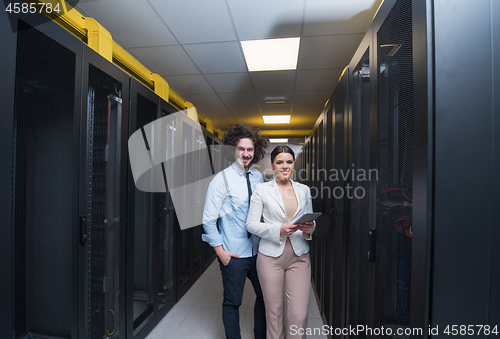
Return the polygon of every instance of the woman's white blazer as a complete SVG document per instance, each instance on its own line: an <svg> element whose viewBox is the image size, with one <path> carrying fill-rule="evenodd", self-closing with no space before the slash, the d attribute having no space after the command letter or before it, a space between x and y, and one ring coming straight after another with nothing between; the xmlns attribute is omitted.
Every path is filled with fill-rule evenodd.
<svg viewBox="0 0 500 339"><path fill-rule="evenodd" d="M251 202L247 219L246 226L249 232L260 237L259 252L265 255L273 257L278 257L283 253L286 242L286 236L280 236L281 225L288 222L285 207L276 181L273 179L272 181L258 184L251 197ZM312 202L310 190L308 186L292 181L291 180L298 204L294 217L299 216L307 212L312 212ZM298 257L309 252L309 243L305 240L311 240L311 236L304 233L300 230L298 230L289 236L294 252ZM261 215L264 219L261 223Z"/></svg>

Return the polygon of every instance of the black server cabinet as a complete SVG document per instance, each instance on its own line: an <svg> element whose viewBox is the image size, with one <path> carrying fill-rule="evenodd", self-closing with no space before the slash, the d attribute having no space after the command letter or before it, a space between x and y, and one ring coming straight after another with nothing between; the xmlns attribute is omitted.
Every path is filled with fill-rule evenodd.
<svg viewBox="0 0 500 339"><path fill-rule="evenodd" d="M79 275L78 279L79 315L79 338L123 337L125 328L125 277L124 273L126 265L124 258L126 233L126 202L127 166L125 160L127 155L129 76L120 69L83 44L82 93L80 138L79 223Z"/></svg>
<svg viewBox="0 0 500 339"><path fill-rule="evenodd" d="M309 163L311 176L310 181L311 179L311 195L315 194L314 195L313 202L313 210L317 210L319 201L318 194L318 181L315 175L318 167L318 151L317 147L319 130L317 128L311 137L311 142L313 146L311 154L311 162ZM317 263L317 260L321 254L320 242L321 238L321 226L319 226L317 230L314 231L315 235L311 242L310 254L310 258L311 262ZM317 291L321 290L321 271L315 263L311 268L311 277Z"/></svg>
<svg viewBox="0 0 500 339"><path fill-rule="evenodd" d="M340 240L329 244L333 249L332 264L325 258L325 267L313 268L313 279L324 278L324 283L315 284L321 301L323 317L334 328L364 325L373 330L363 332L358 336L385 338L403 333L408 337L427 337L460 334L484 336L498 332L500 295L495 288L499 281L498 251L493 244L499 233L493 214L498 186L499 154L495 142L499 135L498 98L494 91L498 84L500 7L496 2L486 1L472 5L470 1L430 1L386 0L347 69L349 86L339 83L329 104L332 108L333 140L333 163L334 170L355 169L356 176L335 184L339 187L362 187L363 197L333 202L333 236ZM318 123L300 155L301 168L317 163L319 127ZM309 177L306 183L315 188L321 183ZM347 122L342 123L338 113L342 111ZM335 289L327 296L327 284ZM474 41L476 48L470 48L467 41ZM360 178L356 175L361 169L365 175ZM347 100L340 94L347 89ZM336 228L339 224L345 228L343 232ZM337 290L335 284L347 286ZM336 255L341 259L335 267ZM334 274L342 277L337 283ZM326 228L322 234L326 242Z"/></svg>
<svg viewBox="0 0 500 339"><path fill-rule="evenodd" d="M177 248L176 249L176 275L177 301L182 297L202 273L202 243L201 237L202 231L202 225L198 225L182 230L178 226L176 229ZM193 178L198 178L200 177L198 172L202 166L192 166L194 158L192 157L201 155L200 148L204 141L203 133L198 122L190 119L184 118L179 123L179 143L177 149L180 158L185 164L186 175L184 176L182 185L186 186L193 183ZM199 201L193 197L183 194L183 206L192 206L193 210L199 209ZM208 153L205 158L208 160Z"/></svg>
<svg viewBox="0 0 500 339"><path fill-rule="evenodd" d="M325 136L324 126L325 128L325 120L320 118L317 123L318 124L317 145L317 156L315 170L315 174L317 182L316 190L312 194L314 198L313 201L313 208L317 211L324 211L324 205L327 200L328 192L325 188L326 177L325 166L325 152L324 154L325 144L324 140ZM324 214L316 220L315 241L315 259L317 267L324 267L325 263L325 249L324 245L325 241L325 231L328 225ZM324 270L318 270L316 288L319 295L324 295L324 289L327 288L325 278L325 274ZM322 307L321 302L319 307Z"/></svg>
<svg viewBox="0 0 500 339"><path fill-rule="evenodd" d="M331 178L333 166L333 134L332 111L333 107L329 101L323 112L323 125L324 135L322 141L323 145L322 156L324 160L321 171L321 195L323 201L318 211L322 212L323 227L321 249L322 247L322 259L321 266L323 270L323 289L321 294L320 311L324 316L328 324L331 319L332 309L332 284L334 272L332 268L333 264L333 256L334 250L332 246L333 232L333 196L332 194L335 182Z"/></svg>
<svg viewBox="0 0 500 339"><path fill-rule="evenodd" d="M348 136L347 124L348 122L348 83L348 68L340 80L332 97L332 116L331 120L333 135L333 154L332 154L334 174L334 180L331 193L333 198L332 229L331 243L332 247L332 279L330 283L331 289L331 300L330 313L328 317L334 327L339 328L343 327L345 322L346 294L346 252L347 222L347 211L348 193L346 189L346 184L345 175L349 167L347 162Z"/></svg>
<svg viewBox="0 0 500 339"><path fill-rule="evenodd" d="M175 266L175 229L179 227L175 213L173 202L167 185L165 194L160 193L163 197L163 203L160 207L161 217L157 235L158 263L157 267L158 273L157 283L158 287L158 310L157 323L172 308L176 301ZM178 119L175 114L178 110L166 101L160 99L160 107L162 119L167 119L164 141L166 146L167 158L174 158L176 154L177 135ZM166 173L171 169L168 164L164 164L164 169Z"/></svg>
<svg viewBox="0 0 500 339"><path fill-rule="evenodd" d="M201 191L200 181L205 175L210 176L211 174L211 170L209 158L209 151L206 145L202 127L199 124L199 122L193 122L198 126L194 131L194 147L193 151L196 157L194 163L199 165L194 167L195 175L198 180L196 184L200 188L196 191ZM193 240L196 245L192 247L192 274L193 283L200 276L203 271L203 243L202 239L203 229L200 219L200 224L192 228L193 230ZM194 204L195 210L196 212L201 214L203 212L205 197L200 195L190 202Z"/></svg>
<svg viewBox="0 0 500 339"><path fill-rule="evenodd" d="M127 299L126 303L127 315L127 337L136 338L143 338L156 325L155 318L155 311L158 307L158 299L159 287L156 283L158 274L156 269L158 264L157 251L157 235L162 215L162 206L165 206L165 194L141 191L135 186L131 172L129 170L127 204L128 208L127 213ZM149 124L159 118L159 99L156 94L133 78L130 78L130 112L129 135L139 130L145 135L152 135L152 132L144 130L153 126ZM147 144L146 148L152 151L153 145Z"/></svg>
<svg viewBox="0 0 500 339"><path fill-rule="evenodd" d="M7 13L3 12L0 16L2 47L0 58L3 65L1 92L2 103L1 144L3 188L0 199L2 211L4 231L1 247L2 269L1 290L2 295L0 328L1 336L7 338L17 338L47 336L58 338L77 337L77 300L76 296L78 224L78 194L79 110L82 48L68 34L52 23L34 26L29 17L24 17L28 21L17 20L12 16L14 31L9 25Z"/></svg>
<svg viewBox="0 0 500 339"><path fill-rule="evenodd" d="M354 59L350 66L350 75L349 90L351 94L349 114L349 158L350 170L354 172L348 178L348 182L352 190L352 197L348 202L347 212L348 220L347 249L347 257L346 324L353 326L364 325L368 324L368 294L370 283L370 262L367 256L369 252L374 251L370 247L370 233L374 225L370 225L370 193L375 191L373 185L375 181L371 180L369 163L370 157L370 95L371 91L370 70L370 49L371 37L369 33L362 42ZM358 337L365 337L364 333Z"/></svg>
<svg viewBox="0 0 500 339"><path fill-rule="evenodd" d="M222 157L220 153L222 152L221 147L220 149L221 142L216 136L204 129L205 141L208 148L209 155L209 159L211 164L212 174L216 175L221 168ZM202 242L203 260L203 271L212 263L216 256L215 252L211 246L207 242Z"/></svg>
<svg viewBox="0 0 500 339"><path fill-rule="evenodd" d="M498 88L500 83L500 36L500 9L498 1L481 1L473 4L469 1L456 1L451 8L445 1L434 0L427 8L415 7L416 14L426 15L426 24L432 21L433 38L418 36L420 44L427 43L427 49L419 50L419 56L427 55L427 64L420 57L418 67L424 71L419 80L424 80L433 95L423 102L434 105L434 111L429 111L428 121L417 120L424 127L433 127L433 133L428 133L429 145L433 147L432 157L423 170L431 168L433 193L419 192L431 200L433 211L425 216L432 216L432 242L427 244L431 250L430 269L430 299L429 322L434 329L437 325L442 336L448 325L450 333L455 333L471 335L471 325L486 325L479 334L479 326L474 326L474 335L482 337L498 335L492 330L500 331L500 295L497 288L500 281L499 249L496 245L499 233L499 224L497 215L500 162L498 143L500 135L500 117ZM426 177L421 175L415 178L427 187ZM427 94L421 89L417 93L421 96Z"/></svg>
<svg viewBox="0 0 500 339"><path fill-rule="evenodd" d="M372 141L372 150L376 156L376 162L371 164L371 168L376 168L378 176L375 201L369 203L376 204L376 241L374 275L374 295L373 324L374 328L390 328L395 331L409 327L410 323L411 290L412 266L413 170L413 97L412 24L412 0L400 0L395 2L380 26L373 28L373 38L376 43L376 49L373 62L377 70L375 77L376 114L372 116L372 123L377 129Z"/></svg>

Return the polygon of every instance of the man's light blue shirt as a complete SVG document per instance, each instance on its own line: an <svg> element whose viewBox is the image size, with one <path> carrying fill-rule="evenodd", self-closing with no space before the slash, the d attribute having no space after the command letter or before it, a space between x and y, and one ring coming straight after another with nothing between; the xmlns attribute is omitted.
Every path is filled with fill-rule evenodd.
<svg viewBox="0 0 500 339"><path fill-rule="evenodd" d="M246 221L249 207L249 200L246 176L245 171L233 163L233 164L215 176L210 183L207 193L203 216L203 225L205 233L202 235L202 239L213 247L222 246L225 251L229 251L238 255L242 258L250 257L257 254L258 237L253 236L249 239L247 235ZM263 182L263 176L257 169L249 168L249 177L253 193L257 184ZM217 229L217 219L220 217L219 232ZM223 172L227 181L227 187L224 179Z"/></svg>

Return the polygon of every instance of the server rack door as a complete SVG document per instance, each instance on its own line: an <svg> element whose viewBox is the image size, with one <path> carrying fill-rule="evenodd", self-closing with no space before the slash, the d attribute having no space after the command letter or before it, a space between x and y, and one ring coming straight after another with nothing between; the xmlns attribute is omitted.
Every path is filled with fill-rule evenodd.
<svg viewBox="0 0 500 339"><path fill-rule="evenodd" d="M377 204L376 215L376 235L375 300L373 326L378 328L382 326L394 329L408 327L410 318L411 285L412 265L412 210L413 174L413 95L412 26L412 2L408 0L397 0L378 30L374 31L377 50L376 58L377 72L376 88L377 104L376 122L377 130L376 146L378 179L376 197Z"/></svg>
<svg viewBox="0 0 500 339"><path fill-rule="evenodd" d="M318 188L318 184L316 176L317 160L317 154L318 130L316 129L311 137L310 142L310 161L309 163L311 176L310 181L310 186L311 192L317 192ZM317 235L311 241L310 255L311 259L311 278L314 284L315 291L319 296L320 292L319 287L321 283L320 280L320 267L318 267L318 263L319 263L316 259L320 251L319 247L317 243ZM316 199L313 199L313 210L317 207Z"/></svg>
<svg viewBox="0 0 500 339"><path fill-rule="evenodd" d="M325 121L324 152L325 156L324 160L325 178L322 189L324 202L322 210L323 214L323 251L322 255L324 259L323 262L323 274L324 284L322 300L322 312L327 323L331 323L332 317L332 284L334 272L332 268L333 250L332 244L333 240L332 226L333 220L333 187L334 181L332 175L334 173L333 160L333 131L332 114L333 106L329 105L326 109L325 114Z"/></svg>
<svg viewBox="0 0 500 339"><path fill-rule="evenodd" d="M4 180L4 189L0 191L0 214L3 218L2 223L6 229L13 233L14 224L12 222L12 209L13 175L12 177L14 162L13 164L12 148L14 137L13 127L14 125L14 115L15 79L17 51L17 33L12 31L8 18L8 12L2 12L0 15L0 38L2 42L2 49L0 49L0 64L4 67L2 71L2 76L0 80L0 99L2 103L3 117L0 127L0 155L4 161L0 162L0 174ZM0 305L0 331L1 335L11 338L14 331L13 299L12 280L13 270L11 269L14 256L12 252L13 248L13 241L12 236L5 236L0 238L0 276L4 277L0 281L0 299L2 302Z"/></svg>
<svg viewBox="0 0 500 339"><path fill-rule="evenodd" d="M178 148L183 162L184 175L183 179L182 186L186 188L186 194L182 194L182 202L183 206L190 206L192 213L188 216L177 216L181 219L186 217L189 222L194 215L201 215L203 207L198 198L187 193L192 187L197 185L201 176L200 173L209 168L209 163L208 152L205 147L205 161L197 158L202 155L201 148L204 143L203 137L199 123L185 117L179 124L181 132L179 139L179 144ZM179 300L192 285L201 272L202 265L201 264L201 225L181 230L179 227L176 237L178 246L177 255L177 297ZM197 164L195 167L193 163Z"/></svg>
<svg viewBox="0 0 500 339"><path fill-rule="evenodd" d="M158 301L158 275L157 264L158 242L157 238L162 214L161 210L165 203L165 194L148 192L137 189L130 172L129 177L128 201L127 258L127 337L142 338L155 327L155 313ZM129 131L130 135L139 130L146 136L154 135L153 125L149 124L159 118L159 99L154 92L144 86L134 79L130 77L130 124ZM154 155L156 145L148 142L146 147Z"/></svg>
<svg viewBox="0 0 500 339"><path fill-rule="evenodd" d="M84 115L81 131L81 158L82 168L80 178L80 218L81 228L80 265L81 287L79 291L82 300L80 304L80 337L90 339L108 337L117 337L125 334L120 332L124 319L124 289L125 283L123 274L125 235L123 231L126 223L125 210L126 163L121 160L125 158L128 115L122 113L128 109L128 101L122 98L128 98L128 76L115 66L111 64L89 48L84 47L83 90L85 96L82 100L82 107Z"/></svg>
<svg viewBox="0 0 500 339"><path fill-rule="evenodd" d="M201 128L199 128L194 131L195 142L194 146L195 158L195 167L194 165L196 182L194 184L196 187L195 191L201 193L193 197L194 207L194 211L201 216L203 212L206 192L201 184L203 179L212 175L212 169L210 163L209 154ZM193 251L192 268L193 266L193 280L196 280L200 276L203 271L202 253L203 254L202 239L203 229L200 217L200 222L198 226L193 227L193 235L195 246L192 247Z"/></svg>
<svg viewBox="0 0 500 339"><path fill-rule="evenodd" d="M317 211L324 212L325 190L326 178L325 176L326 170L324 166L324 129L325 121L321 120L318 125L315 136L316 138L316 160L314 172L316 181L316 185L315 189L312 193L314 210ZM323 215L316 220L315 240L313 244L315 257L313 259L317 268L316 274L317 280L316 285L316 289L320 298L320 310L324 312L324 289L325 285L324 254L325 250L324 243L324 239L325 219Z"/></svg>
<svg viewBox="0 0 500 339"><path fill-rule="evenodd" d="M205 130L205 138L207 146L209 150L209 156L211 164L212 174L216 174L216 171L219 171L220 167L219 160L219 155L220 149L218 148L220 141L217 137ZM203 272L211 264L215 257L215 252L211 246L207 242L202 242L203 260Z"/></svg>
<svg viewBox="0 0 500 339"><path fill-rule="evenodd" d="M332 245L334 249L333 256L333 278L331 287L332 303L332 325L337 328L345 327L345 309L346 275L346 209L347 193L345 176L348 167L347 162L347 142L348 132L347 128L348 92L347 70L335 90L334 108L333 112L334 150L333 162L337 175L334 180L332 193L333 197L333 225Z"/></svg>
<svg viewBox="0 0 500 339"><path fill-rule="evenodd" d="M433 153L429 158L432 162L432 211L428 215L432 216L432 256L429 261L431 276L429 283L432 289L429 316L431 326L454 333L458 327L463 335L467 326L455 326L450 324L484 324L482 333L470 333L477 337L496 337L500 326L500 296L498 286L500 282L499 249L497 245L499 232L498 205L500 150L498 144L500 128L499 89L500 74L499 1L479 2L472 7L467 1L454 1L451 5L441 1L434 1L432 10L433 36L428 46L432 46L432 75L428 74L429 87L433 86L433 109L429 111L431 125L429 139L432 143ZM424 182L421 168L425 162L422 145L417 144L422 128L421 112L415 109L415 119L419 120L415 132L415 146L421 149L417 157L421 161L415 169L415 198L414 215L420 219L414 234L414 242L418 241L423 232L421 216L425 210L422 202L426 200L419 188ZM425 69L420 56L415 76L421 75ZM414 257L423 251L414 244ZM412 282L412 292L418 292L413 283L419 283L415 278ZM476 48L471 48L465 41L473 41ZM463 26L464 19L471 23ZM414 260L412 264L423 265ZM415 48L414 53L422 52ZM464 82L472 85L463 86Z"/></svg>
<svg viewBox="0 0 500 339"><path fill-rule="evenodd" d="M2 179L6 181L3 191L8 191L9 197L1 201L4 220L5 231L4 236L10 244L1 250L9 251L4 258L11 258L10 262L5 263L11 273L2 276L2 289L8 292L13 300L2 299L2 316L5 310L12 322L0 329L2 338L21 338L40 335L61 338L75 337L77 330L76 315L77 311L76 284L77 280L78 194L78 140L81 69L81 45L78 41L51 22L37 27L24 21L14 20L16 32L1 32L5 37L2 55L7 52L12 53L11 63L2 65L4 69L10 69L2 77L2 101L4 108L1 134L10 139L1 145L4 166L8 166L8 174ZM7 23L7 12L1 15L2 23Z"/></svg>
<svg viewBox="0 0 500 339"><path fill-rule="evenodd" d="M191 285L192 265L191 267L192 255L192 249L193 231L191 227L187 229L183 230L178 229L176 237L178 245L179 244L177 252L177 270L176 279L178 293L177 297L178 301L185 293ZM194 147L193 143L194 139L193 132L193 127L184 121L180 121L180 131L181 131L178 148L181 155L185 157L185 163L183 167L186 171L186 175L183 179L183 185L188 184L187 177L192 175L192 168L187 165L188 162L186 154L191 153ZM184 195L182 204L186 206L192 203L190 198Z"/></svg>
<svg viewBox="0 0 500 339"><path fill-rule="evenodd" d="M212 248L208 243L204 242L203 242L202 246L203 262L202 269L205 270L212 261L214 252ZM213 174L213 170L214 166L213 167L214 158L213 151L214 141L212 137L208 135L205 135L205 138L206 144L209 149L209 154L212 172Z"/></svg>
<svg viewBox="0 0 500 339"><path fill-rule="evenodd" d="M174 206L168 187L164 196L164 204L161 210L162 215L158 229L158 267L158 278L157 282L158 288L158 306L159 314L157 318L157 322L172 308L176 301L175 266L175 243L174 230L179 227L175 214ZM177 156L176 149L178 133L177 130L179 121L173 113L178 110L165 101L161 100L161 114L163 119L167 119L163 142L166 147L166 155L167 159L172 159ZM166 177L173 170L171 162L167 162L163 164Z"/></svg>
<svg viewBox="0 0 500 339"><path fill-rule="evenodd" d="M376 181L376 177L372 178L369 166L369 158L370 144L369 140L370 88L370 49L369 46L357 64L353 67L350 84L351 100L351 122L349 161L352 165L353 176L349 176L349 183L353 190L353 194L348 211L349 218L348 253L348 280L349 292L347 296L348 311L346 315L346 325L354 326L367 324L367 302L369 262L367 255L369 248L369 201L367 193L370 189L371 178ZM359 337L366 337L366 333L361 333Z"/></svg>

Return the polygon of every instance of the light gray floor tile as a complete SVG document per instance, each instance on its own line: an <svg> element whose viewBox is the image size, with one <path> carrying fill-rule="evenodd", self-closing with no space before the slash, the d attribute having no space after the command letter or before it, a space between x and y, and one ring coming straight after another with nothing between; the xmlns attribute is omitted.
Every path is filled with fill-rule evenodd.
<svg viewBox="0 0 500 339"><path fill-rule="evenodd" d="M217 259L200 277L191 288L167 314L145 339L218 339L225 338L225 334L222 319L222 307L223 293L222 280ZM240 324L242 339L253 339L253 310L255 299L255 293L249 280L247 279L240 309ZM324 325L312 290L309 309L308 328L320 328ZM324 336L308 336L308 338L321 339L327 338Z"/></svg>
<svg viewBox="0 0 500 339"><path fill-rule="evenodd" d="M174 338L177 339L199 338L216 339L225 338L224 331L222 324L222 316L221 312L216 312L207 308L203 308L193 307L188 315L175 332Z"/></svg>
<svg viewBox="0 0 500 339"><path fill-rule="evenodd" d="M170 335L176 331L192 309L191 307L187 307L176 304L150 333L146 338L149 339L171 338Z"/></svg>
<svg viewBox="0 0 500 339"><path fill-rule="evenodd" d="M324 332L322 326L324 325L322 319L314 318L308 318L308 322L306 331L310 331L309 333L313 334L311 335L307 335L307 339L327 339L327 336L323 335Z"/></svg>
<svg viewBox="0 0 500 339"><path fill-rule="evenodd" d="M241 339L253 339L254 337L253 333L254 321L253 310L250 312L246 312L245 311L243 320L242 324L240 321L241 336Z"/></svg>
<svg viewBox="0 0 500 339"><path fill-rule="evenodd" d="M308 317L311 318L317 318L321 319L322 318L320 313L314 292L311 287L310 298L308 313Z"/></svg>

